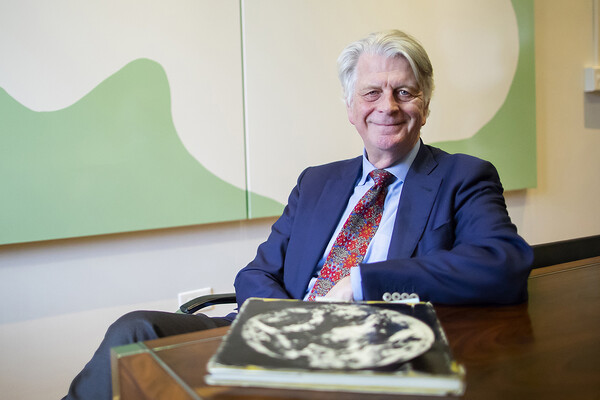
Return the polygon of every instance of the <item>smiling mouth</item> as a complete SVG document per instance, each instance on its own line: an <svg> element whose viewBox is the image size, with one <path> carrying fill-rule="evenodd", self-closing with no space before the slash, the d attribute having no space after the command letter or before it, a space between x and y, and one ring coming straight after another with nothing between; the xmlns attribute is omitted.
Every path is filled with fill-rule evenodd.
<svg viewBox="0 0 600 400"><path fill-rule="evenodd" d="M398 126L402 124L402 122L388 122L384 123L378 122L372 122L372 124L380 126Z"/></svg>

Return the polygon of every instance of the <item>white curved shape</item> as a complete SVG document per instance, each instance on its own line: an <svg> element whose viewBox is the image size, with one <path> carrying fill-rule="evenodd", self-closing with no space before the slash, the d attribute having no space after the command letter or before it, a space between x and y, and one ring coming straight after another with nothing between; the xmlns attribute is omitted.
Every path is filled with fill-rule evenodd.
<svg viewBox="0 0 600 400"><path fill-rule="evenodd" d="M433 30L419 35L428 50L434 67L436 87L431 105L431 117L422 131L423 139L429 142L464 139L472 136L492 119L504 102L511 86L518 62L519 45L518 28L515 15L510 1L491 1L481 2L466 0L439 3L438 14L446 17L437 19Z"/></svg>

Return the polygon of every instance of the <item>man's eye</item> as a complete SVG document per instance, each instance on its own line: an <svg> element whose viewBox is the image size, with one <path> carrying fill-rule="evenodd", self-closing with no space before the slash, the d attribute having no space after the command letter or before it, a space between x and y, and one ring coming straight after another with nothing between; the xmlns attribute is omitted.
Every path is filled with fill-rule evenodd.
<svg viewBox="0 0 600 400"><path fill-rule="evenodd" d="M364 94L363 97L368 100L376 99L378 97L379 93L378 91L372 90L374 91L370 91Z"/></svg>
<svg viewBox="0 0 600 400"><path fill-rule="evenodd" d="M398 91L398 94L399 100L403 101L407 101L412 100L415 96L410 92L406 90L402 89Z"/></svg>

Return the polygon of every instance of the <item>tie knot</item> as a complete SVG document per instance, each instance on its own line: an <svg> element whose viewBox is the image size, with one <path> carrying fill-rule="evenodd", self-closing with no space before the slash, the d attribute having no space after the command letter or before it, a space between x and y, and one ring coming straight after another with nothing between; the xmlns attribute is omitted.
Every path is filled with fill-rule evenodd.
<svg viewBox="0 0 600 400"><path fill-rule="evenodd" d="M374 186L386 186L391 182L394 175L387 171L382 169L378 169L371 171L370 174L369 174L374 181L375 182Z"/></svg>

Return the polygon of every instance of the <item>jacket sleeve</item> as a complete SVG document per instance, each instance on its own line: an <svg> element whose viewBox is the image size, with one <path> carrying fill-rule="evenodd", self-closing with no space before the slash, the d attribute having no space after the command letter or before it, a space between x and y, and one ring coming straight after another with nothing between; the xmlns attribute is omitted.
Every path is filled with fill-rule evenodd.
<svg viewBox="0 0 600 400"><path fill-rule="evenodd" d="M445 175L435 201L432 213L411 257L390 259L382 262L361 265L363 294L366 300L381 300L384 293L417 293L422 300L445 304L510 304L527 300L527 281L533 257L532 249L518 234L508 215L499 178L495 169L490 163L471 158L457 171L452 171L452 177Z"/></svg>
<svg viewBox="0 0 600 400"><path fill-rule="evenodd" d="M284 267L287 250L298 203L300 183L305 171L298 177L298 183L289 196L288 203L281 216L273 225L268 239L258 247L256 257L244 268L238 272L234 282L238 306L241 306L246 299L250 297L279 298L285 299L292 297L285 288L284 281Z"/></svg>

